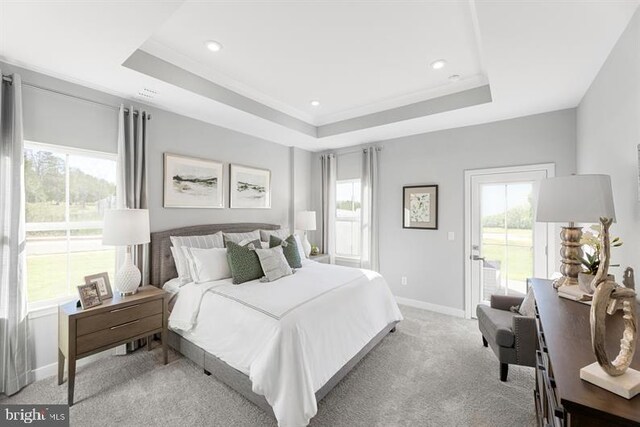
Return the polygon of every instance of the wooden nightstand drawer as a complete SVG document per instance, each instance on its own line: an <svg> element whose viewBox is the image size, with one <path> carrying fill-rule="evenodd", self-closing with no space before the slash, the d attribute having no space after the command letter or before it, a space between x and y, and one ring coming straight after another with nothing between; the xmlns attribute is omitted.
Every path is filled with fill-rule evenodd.
<svg viewBox="0 0 640 427"><path fill-rule="evenodd" d="M111 327L78 337L77 340L76 354L79 355L125 340L130 339L154 330L160 330L163 326L163 314L158 314L118 324Z"/></svg>
<svg viewBox="0 0 640 427"><path fill-rule="evenodd" d="M118 307L102 313L91 316L77 319L77 337L106 329L135 320L151 316L155 314L161 314L163 311L163 299L157 299L157 300L130 305L123 307Z"/></svg>

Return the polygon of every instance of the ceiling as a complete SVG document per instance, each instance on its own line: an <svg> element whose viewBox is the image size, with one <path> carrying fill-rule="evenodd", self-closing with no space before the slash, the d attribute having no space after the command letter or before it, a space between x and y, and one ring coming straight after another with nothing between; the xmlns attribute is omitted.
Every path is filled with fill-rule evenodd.
<svg viewBox="0 0 640 427"><path fill-rule="evenodd" d="M279 143L316 151L574 107L579 103L638 6L638 1L497 1L491 0L443 1L231 1L23 2L0 0L0 60ZM221 52L209 52L203 43L214 39L223 45ZM447 59L447 66L437 71L429 66L436 59ZM156 92L148 99L143 88ZM317 108L310 105L311 99L321 101ZM461 76L457 82L449 79L453 73Z"/></svg>

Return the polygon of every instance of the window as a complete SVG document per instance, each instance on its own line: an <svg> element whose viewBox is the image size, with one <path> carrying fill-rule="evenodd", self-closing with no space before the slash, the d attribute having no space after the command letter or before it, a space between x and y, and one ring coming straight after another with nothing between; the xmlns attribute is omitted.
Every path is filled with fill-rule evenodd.
<svg viewBox="0 0 640 427"><path fill-rule="evenodd" d="M340 180L336 182L336 225L335 229L336 235L336 256L356 258L360 257L361 221L361 188L359 179L353 179L349 180Z"/></svg>
<svg viewBox="0 0 640 427"><path fill-rule="evenodd" d="M116 155L31 143L26 143L24 157L25 162L26 222L27 241L26 245L28 300L32 307L78 295L76 287L84 283L84 276L105 271L113 278L115 267L115 247L102 247L102 228L104 211L115 207Z"/></svg>

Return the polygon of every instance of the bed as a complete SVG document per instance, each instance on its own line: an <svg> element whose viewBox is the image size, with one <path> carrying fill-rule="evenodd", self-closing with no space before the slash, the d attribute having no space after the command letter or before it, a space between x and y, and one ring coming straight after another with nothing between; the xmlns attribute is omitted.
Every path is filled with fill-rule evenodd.
<svg viewBox="0 0 640 427"><path fill-rule="evenodd" d="M305 426L317 411L317 403L372 349L395 327L402 317L384 279L378 274L370 271L317 263L307 260L295 274L270 283L250 282L235 286L228 280L196 284L186 284L178 288L170 319L169 345L203 369L205 374L212 375L276 418L281 427ZM178 275L170 249L170 236L190 236L211 234L221 231L228 233L242 233L257 230L278 230L279 225L256 223L239 223L183 227L151 234L151 282L157 286L168 283Z"/></svg>

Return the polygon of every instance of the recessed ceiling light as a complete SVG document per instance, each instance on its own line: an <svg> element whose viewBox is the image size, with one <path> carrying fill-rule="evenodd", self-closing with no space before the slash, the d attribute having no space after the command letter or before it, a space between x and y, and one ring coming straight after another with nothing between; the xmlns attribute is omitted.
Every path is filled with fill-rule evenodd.
<svg viewBox="0 0 640 427"><path fill-rule="evenodd" d="M320 105L320 102L317 100L312 100L310 103L311 106L316 107Z"/></svg>
<svg viewBox="0 0 640 427"><path fill-rule="evenodd" d="M456 82L460 80L461 78L461 76L457 74L454 74L448 77L448 79L452 82Z"/></svg>
<svg viewBox="0 0 640 427"><path fill-rule="evenodd" d="M440 59L431 63L431 67L436 70L438 69L442 69L446 64L447 63L446 60L442 59Z"/></svg>
<svg viewBox="0 0 640 427"><path fill-rule="evenodd" d="M217 52L221 50L222 49L222 45L219 42L211 40L205 42L205 46L211 51L213 52Z"/></svg>

